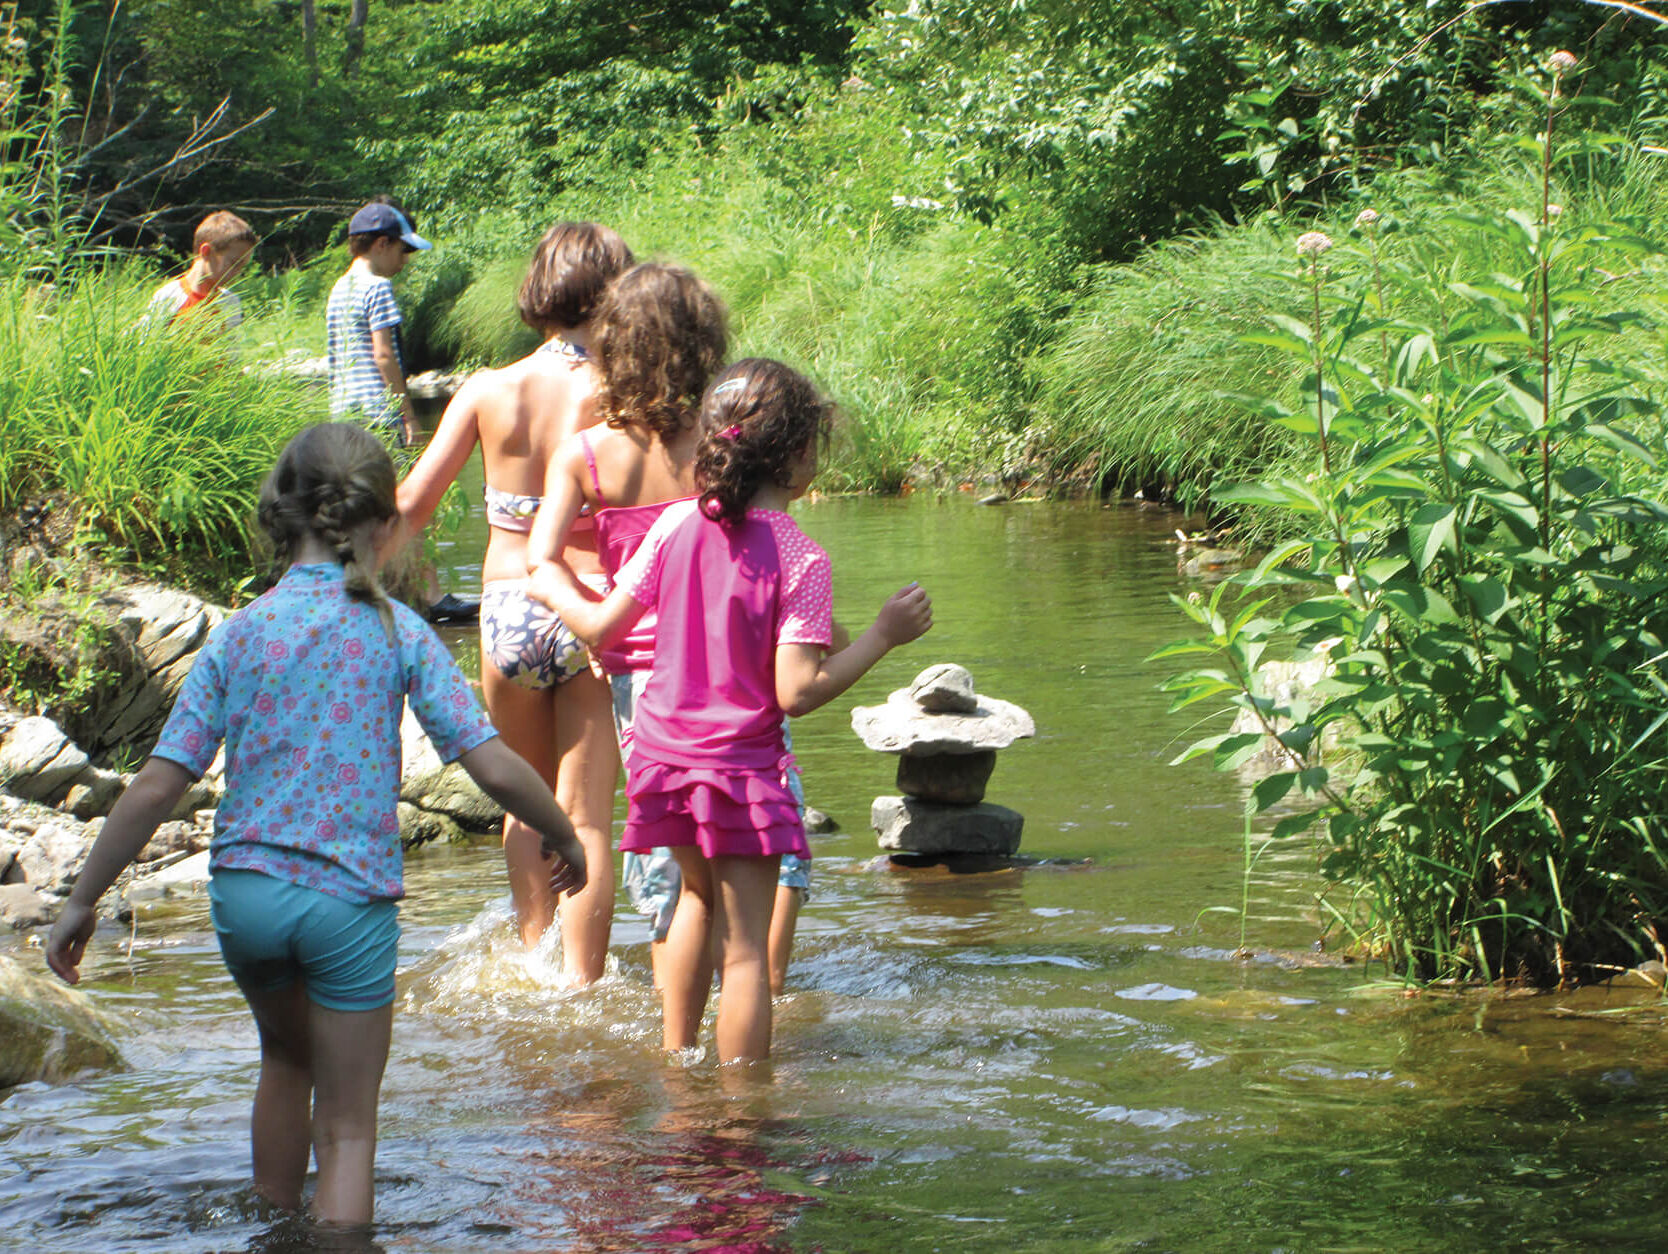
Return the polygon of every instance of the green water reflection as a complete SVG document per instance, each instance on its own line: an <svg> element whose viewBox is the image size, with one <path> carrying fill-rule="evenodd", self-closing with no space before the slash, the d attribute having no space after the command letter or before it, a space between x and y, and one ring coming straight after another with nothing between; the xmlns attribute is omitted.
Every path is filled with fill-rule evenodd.
<svg viewBox="0 0 1668 1254"><path fill-rule="evenodd" d="M814 842L817 878L777 1023L778 1056L770 1077L734 1076L662 1059L642 923L620 916L611 978L581 994L560 992L548 956L516 953L497 854L489 845L429 851L410 860L394 1053L384 1097L378 1240L389 1250L1420 1250L1655 1246L1668 1104L1662 1015L1647 994L1593 990L1565 997L1404 996L1313 952L1312 857L1296 848L1264 861L1253 891L1252 960L1238 960L1239 920L1205 908L1239 903L1241 784L1205 770L1165 765L1192 731L1167 715L1147 653L1182 630L1166 595L1179 590L1168 514L1079 504L976 505L915 498L906 502L822 501L801 508L801 524L834 555L837 615L859 629L893 588L917 578L934 594L938 624L926 640L889 658L846 700L803 721L794 733L812 801L842 825ZM0 1104L0 1248L208 1250L273 1247L242 1186L254 1036L220 968L200 905L142 921L132 960L105 934L90 965L97 997L125 1018L131 1072L58 1089L27 1087ZM860 747L847 716L938 659L967 664L981 690L1028 707L1039 734L1001 755L990 796L1025 813L1024 850L1069 864L974 876L877 868L867 806L892 787L892 762ZM446 549L452 587L470 590L479 539L466 529Z"/></svg>

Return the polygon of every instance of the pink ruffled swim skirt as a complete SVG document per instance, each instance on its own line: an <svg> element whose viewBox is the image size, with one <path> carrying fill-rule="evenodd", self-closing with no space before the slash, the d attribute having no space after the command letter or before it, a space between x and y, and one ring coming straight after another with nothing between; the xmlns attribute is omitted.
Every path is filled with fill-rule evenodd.
<svg viewBox="0 0 1668 1254"><path fill-rule="evenodd" d="M695 768L636 761L628 769L628 815L620 846L623 852L639 852L666 846L697 846L705 856L766 856L789 853L811 857L797 802L780 771Z"/></svg>

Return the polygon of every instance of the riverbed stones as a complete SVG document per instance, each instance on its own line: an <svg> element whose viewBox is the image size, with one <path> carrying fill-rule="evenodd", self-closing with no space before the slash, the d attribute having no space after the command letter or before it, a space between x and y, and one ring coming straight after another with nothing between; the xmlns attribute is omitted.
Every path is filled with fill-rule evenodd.
<svg viewBox="0 0 1668 1254"><path fill-rule="evenodd" d="M30 969L10 957L0 956L0 1089L40 1081L60 1083L90 1071L107 1070L123 1066L109 1016L98 1010L86 995L64 985L48 974Z"/></svg>
<svg viewBox="0 0 1668 1254"><path fill-rule="evenodd" d="M1036 733L1031 715L1017 705L977 694L970 671L954 663L938 663L922 671L907 688L894 691L883 706L854 708L851 725L868 748L899 755L897 785L903 797L877 797L871 809L871 822L883 850L912 855L1011 856L1018 848L1024 819L1015 811L983 801L998 751Z"/></svg>

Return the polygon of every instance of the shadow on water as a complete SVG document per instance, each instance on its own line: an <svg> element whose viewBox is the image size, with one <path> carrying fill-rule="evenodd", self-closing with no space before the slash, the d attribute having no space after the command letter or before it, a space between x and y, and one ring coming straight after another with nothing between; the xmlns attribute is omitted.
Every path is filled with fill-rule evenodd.
<svg viewBox="0 0 1668 1254"><path fill-rule="evenodd" d="M1663 1004L1653 991L1596 990L1546 997L1404 995L1315 949L1313 851L1295 844L1260 861L1246 930L1255 958L1238 959L1240 891L1240 782L1168 761L1198 730L1176 725L1144 656L1183 630L1166 596L1189 587L1176 573L1169 515L1059 503L978 509L959 501L823 501L802 509L802 523L834 556L837 616L859 630L893 589L917 578L934 594L938 624L925 642L887 658L847 699L802 721L794 734L811 797L841 828L813 839L816 873L777 1022L775 1060L766 1072L720 1071L707 1056L663 1058L643 920L620 913L607 978L585 991L563 988L552 946L526 955L512 937L499 852L492 843L427 850L409 859L393 1052L383 1093L375 1232L332 1236L391 1251L788 1250L1403 1250L1640 1248L1653 1240L1668 1153ZM0 1100L0 1249L205 1251L318 1249L324 1234L262 1213L247 1190L247 1116L258 1052L248 1017L221 966L201 902L141 917L132 956L106 931L90 953L87 988L122 1024L130 1070L59 1087L23 1086ZM866 826L871 799L893 790L893 762L862 749L848 726L851 705L873 703L940 659L967 664L981 690L1029 708L1039 734L1000 755L990 798L1025 814L1024 854L1061 863L969 873L885 865ZM479 554L468 528L450 542L451 587L468 592Z"/></svg>

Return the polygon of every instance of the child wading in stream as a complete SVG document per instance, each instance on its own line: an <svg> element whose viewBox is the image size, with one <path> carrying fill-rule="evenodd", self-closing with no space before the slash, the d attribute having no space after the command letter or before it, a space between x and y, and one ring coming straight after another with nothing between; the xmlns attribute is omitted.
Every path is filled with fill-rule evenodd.
<svg viewBox="0 0 1668 1254"><path fill-rule="evenodd" d="M678 911L701 909L711 921L709 936L721 975L716 1035L719 1062L762 1060L770 1055L772 1020L767 945L781 854L810 857L797 802L788 785L782 716L808 713L843 693L889 650L921 636L931 625L931 601L913 584L889 598L872 626L847 647L831 655L832 607L829 559L784 512L810 486L832 410L804 377L774 360L746 359L722 371L703 399L696 471L700 497L668 505L617 577L615 589L600 603L570 573L551 580L557 611L578 636L595 646L623 632L650 608L658 615L652 670L636 709L627 767L628 817L620 848L630 852L670 846L683 876ZM700 1021L710 982L697 954L664 975L662 993L667 1035Z"/></svg>
<svg viewBox="0 0 1668 1254"><path fill-rule="evenodd" d="M262 1059L251 1124L254 1189L283 1208L299 1208L311 1147L319 1166L313 1213L331 1224L366 1224L372 1217L377 1100L390 1042L403 864L397 815L401 764L400 722L406 700L444 760L458 760L485 792L542 835L553 891L579 891L586 879L584 851L540 776L498 738L443 644L415 613L385 597L375 577L375 555L397 527L394 467L380 440L355 424L308 427L287 445L261 491L258 516L287 569L275 587L223 623L196 658L158 743L101 830L47 944L47 962L64 980L75 984L100 899L225 744L225 789L211 847L211 917L228 967L251 1008L259 1033Z"/></svg>

